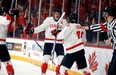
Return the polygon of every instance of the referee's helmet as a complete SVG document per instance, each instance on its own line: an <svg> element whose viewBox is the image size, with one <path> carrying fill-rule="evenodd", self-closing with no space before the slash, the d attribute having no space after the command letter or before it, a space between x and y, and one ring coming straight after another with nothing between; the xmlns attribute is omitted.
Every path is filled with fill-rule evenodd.
<svg viewBox="0 0 116 75"><path fill-rule="evenodd" d="M105 7L104 12L107 12L109 16L113 16L116 17L116 7L112 6L107 6L109 7Z"/></svg>

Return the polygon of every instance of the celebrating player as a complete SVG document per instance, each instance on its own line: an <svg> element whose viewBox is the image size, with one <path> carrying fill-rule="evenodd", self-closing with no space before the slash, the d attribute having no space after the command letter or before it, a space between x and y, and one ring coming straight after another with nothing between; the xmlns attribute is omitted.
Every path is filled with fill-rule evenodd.
<svg viewBox="0 0 116 75"><path fill-rule="evenodd" d="M28 34L38 33L45 30L45 38L44 42L45 42L44 46L43 57L43 63L41 67L42 73L42 75L45 75L46 73L46 71L48 67L48 63L51 57L51 54L53 47L55 39L55 36L53 35L55 30L58 29L58 31L61 31L66 24L67 23L65 19L62 19L58 25L57 26L57 22L61 16L61 12L60 8L56 8L54 11L54 13L53 17L47 17L40 26L37 27L33 29L29 30L26 31L27 35ZM57 75L60 74L59 70L60 66L59 64L60 64L63 58L64 54L64 49L62 43L64 41L60 40L56 40L56 42L55 51L58 58L58 65L56 69L56 73Z"/></svg>
<svg viewBox="0 0 116 75"><path fill-rule="evenodd" d="M18 14L13 12L15 12L18 12L18 10L13 9L15 10L9 10L12 11L12 13L11 14L7 13L10 11L6 10L6 8L4 7L0 7L0 31L1 29L0 34L0 68L1 70L2 61L4 63L7 71L8 75L14 75L14 70L12 64L10 60L11 59L7 48L6 45L6 39L8 27L9 23L11 22L12 16Z"/></svg>
<svg viewBox="0 0 116 75"><path fill-rule="evenodd" d="M106 21L104 24L100 24L92 25L89 27L85 26L85 29L88 30L89 29L94 31L95 32L99 32L97 31L102 32L107 32L108 37L107 41L106 39L105 41L107 45L112 45L112 46L114 50L111 62L109 66L108 75L116 75L116 70L115 72L116 68L116 7L112 6L109 6L105 8L103 14L104 17Z"/></svg>
<svg viewBox="0 0 116 75"><path fill-rule="evenodd" d="M61 63L61 66L60 71L61 75L69 75L67 72L68 68L69 70L75 61L76 61L77 65L78 65L78 69L82 72L85 74L83 75L90 75L90 70L88 69L85 57L84 44L86 41L86 37L85 33L86 34L84 29L83 28L80 24L77 24L77 17L76 13L71 13L71 15L69 17L69 23L65 27L60 33L56 33L57 35L57 39L63 39L63 43L66 49L66 53L67 53L64 57Z"/></svg>

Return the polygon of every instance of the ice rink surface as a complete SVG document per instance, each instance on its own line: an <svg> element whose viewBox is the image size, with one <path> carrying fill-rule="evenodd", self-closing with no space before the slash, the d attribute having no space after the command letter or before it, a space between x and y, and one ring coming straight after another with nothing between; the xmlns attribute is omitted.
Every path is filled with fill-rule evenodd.
<svg viewBox="0 0 116 75"><path fill-rule="evenodd" d="M13 60L15 59L11 60L13 64L13 66L15 70L15 75L41 75L41 68L33 64L21 61L17 60ZM6 70L3 63L2 64L2 68L0 72L0 75L7 75ZM55 72L51 71L52 70L47 70L47 75L55 75Z"/></svg>

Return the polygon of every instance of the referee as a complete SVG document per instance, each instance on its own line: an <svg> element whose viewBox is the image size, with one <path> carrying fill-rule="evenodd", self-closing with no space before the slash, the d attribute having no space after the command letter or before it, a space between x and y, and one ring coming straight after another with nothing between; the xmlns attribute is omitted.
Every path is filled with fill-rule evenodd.
<svg viewBox="0 0 116 75"><path fill-rule="evenodd" d="M105 8L103 14L104 19L105 17L106 22L102 24L97 24L89 26L91 27L85 26L86 31L87 30L89 30L89 29L94 31L95 32L107 32L108 38L109 39L105 40L106 45L112 45L112 46L114 50L111 62L109 66L108 73L108 75L116 75L116 7L112 6L109 6Z"/></svg>

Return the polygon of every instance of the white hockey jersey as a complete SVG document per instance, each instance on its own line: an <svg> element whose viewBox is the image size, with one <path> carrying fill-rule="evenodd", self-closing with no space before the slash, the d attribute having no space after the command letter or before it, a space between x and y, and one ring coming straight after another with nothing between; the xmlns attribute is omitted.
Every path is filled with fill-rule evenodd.
<svg viewBox="0 0 116 75"><path fill-rule="evenodd" d="M0 44L6 44L6 39L8 26L12 18L10 17L12 16L7 15L5 16L0 16Z"/></svg>
<svg viewBox="0 0 116 75"><path fill-rule="evenodd" d="M68 23L66 27L65 25L65 28L57 35L57 39L63 39L63 44L66 49L66 53L73 53L78 51L82 49L84 49L84 44L86 41L86 33L83 27L79 24L73 23L69 23L69 25Z"/></svg>
<svg viewBox="0 0 116 75"><path fill-rule="evenodd" d="M38 33L45 30L45 38L44 42L49 43L54 43L55 36L51 33L53 30L58 28L58 30L62 30L66 25L67 23L66 19L62 19L59 24L58 26L57 23L54 19L53 17L49 17L45 19L41 25L35 28L34 29L34 33ZM62 43L62 40L56 40L56 43Z"/></svg>

